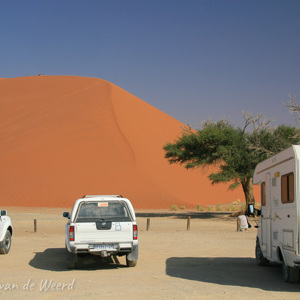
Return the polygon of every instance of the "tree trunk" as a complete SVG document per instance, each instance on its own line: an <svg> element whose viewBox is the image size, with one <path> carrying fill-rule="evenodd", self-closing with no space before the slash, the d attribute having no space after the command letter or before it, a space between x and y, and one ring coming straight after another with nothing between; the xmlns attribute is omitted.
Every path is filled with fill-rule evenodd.
<svg viewBox="0 0 300 300"><path fill-rule="evenodd" d="M248 178L246 178L241 182L244 194L245 195L246 205L250 204L254 204L255 202L254 196L253 193L253 186L252 177Z"/></svg>

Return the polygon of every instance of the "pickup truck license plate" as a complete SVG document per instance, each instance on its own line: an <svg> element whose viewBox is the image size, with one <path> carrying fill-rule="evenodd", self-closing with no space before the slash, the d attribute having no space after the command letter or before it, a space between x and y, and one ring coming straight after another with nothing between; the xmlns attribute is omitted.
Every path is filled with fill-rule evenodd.
<svg viewBox="0 0 300 300"><path fill-rule="evenodd" d="M94 247L94 249L105 250L115 249L114 244L97 244L93 245Z"/></svg>

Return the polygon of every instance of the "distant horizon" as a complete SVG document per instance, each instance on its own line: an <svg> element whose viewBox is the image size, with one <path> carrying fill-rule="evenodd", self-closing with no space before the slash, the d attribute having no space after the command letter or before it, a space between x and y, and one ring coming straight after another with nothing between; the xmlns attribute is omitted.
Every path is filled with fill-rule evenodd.
<svg viewBox="0 0 300 300"><path fill-rule="evenodd" d="M2 2L0 11L1 57L0 78L11 78L42 75L57 76L76 76L102 79L111 82L183 123L198 129L201 122L211 119L215 121L224 118L236 126L243 126L242 111L256 114L260 113L273 120L272 125L284 124L298 127L297 116L290 113L283 103L287 103L291 94L299 105L300 89L300 20L299 16L300 1L246 0L242 1L170 0L160 1L116 0L112 2L95 0L83 1L17 0Z"/></svg>

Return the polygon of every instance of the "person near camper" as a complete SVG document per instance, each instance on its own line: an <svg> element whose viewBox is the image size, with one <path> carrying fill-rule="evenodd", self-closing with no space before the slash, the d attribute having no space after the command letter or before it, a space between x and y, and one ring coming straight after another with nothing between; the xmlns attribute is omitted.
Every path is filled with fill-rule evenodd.
<svg viewBox="0 0 300 300"><path fill-rule="evenodd" d="M237 223L238 227L238 230L243 231L247 231L249 227L248 224L248 219L246 215L241 215L239 216L238 217Z"/></svg>

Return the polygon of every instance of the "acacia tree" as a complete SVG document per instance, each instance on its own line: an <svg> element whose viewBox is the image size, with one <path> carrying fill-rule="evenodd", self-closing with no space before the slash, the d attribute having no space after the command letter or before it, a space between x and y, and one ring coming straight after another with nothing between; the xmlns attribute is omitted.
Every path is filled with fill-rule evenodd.
<svg viewBox="0 0 300 300"><path fill-rule="evenodd" d="M257 116L247 113L243 113L245 121L244 127L235 127L225 120L220 120L216 122L209 121L202 123L200 129L194 130L190 127L186 127L183 131L181 136L172 143L168 142L163 148L165 152L165 158L171 163L183 164L187 169L214 165L216 171L209 174L208 178L211 180L212 184L223 183L230 183L229 188L231 190L241 185L245 196L246 204L254 203L253 188L252 179L255 167L259 162L291 145L300 143L300 132L298 128L282 125L272 129L269 125L271 120L266 120L261 114Z"/></svg>

